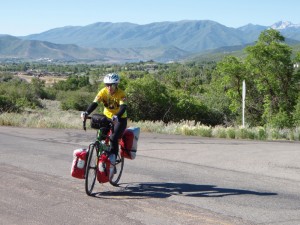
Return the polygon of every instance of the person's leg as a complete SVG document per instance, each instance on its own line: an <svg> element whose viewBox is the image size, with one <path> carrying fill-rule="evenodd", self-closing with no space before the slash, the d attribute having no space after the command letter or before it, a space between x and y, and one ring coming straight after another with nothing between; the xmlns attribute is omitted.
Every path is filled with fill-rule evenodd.
<svg viewBox="0 0 300 225"><path fill-rule="evenodd" d="M118 123L114 125L114 130L110 137L111 145L110 143L111 153L114 153L116 155L118 154L119 148L118 140L121 138L127 126L127 118L121 118Z"/></svg>
<svg viewBox="0 0 300 225"><path fill-rule="evenodd" d="M114 125L114 130L110 137L110 145L111 151L110 149L111 155L110 153L109 159L111 163L110 172L110 180L112 179L115 172L116 172L115 169L114 165L116 161L116 159L119 149L119 145L118 141L122 136L127 126L127 119L120 119L118 123Z"/></svg>

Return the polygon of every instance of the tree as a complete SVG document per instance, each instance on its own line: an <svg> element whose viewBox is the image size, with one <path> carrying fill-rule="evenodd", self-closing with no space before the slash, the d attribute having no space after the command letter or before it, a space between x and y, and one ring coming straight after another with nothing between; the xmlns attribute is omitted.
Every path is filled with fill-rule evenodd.
<svg viewBox="0 0 300 225"><path fill-rule="evenodd" d="M285 39L280 33L281 32L271 29L269 29L262 32L259 37L257 42L254 46L250 46L246 48L248 55L246 59L246 64L250 72L249 75L250 75L249 79L254 81L256 87L259 93L263 98L263 114L262 116L263 122L277 127L290 126L292 125L292 112L295 104L296 94L295 84L293 82L294 78L293 69L293 65L291 57L292 53L292 49L287 45L283 43Z"/></svg>
<svg viewBox="0 0 300 225"><path fill-rule="evenodd" d="M126 90L128 97L128 113L129 117L134 121L143 120L148 120L159 121L163 119L165 113L167 113L170 106L168 104L169 98L166 87L162 84L161 84L151 76L146 76L148 77L139 78L129 83Z"/></svg>
<svg viewBox="0 0 300 225"><path fill-rule="evenodd" d="M294 60L294 64L295 72L294 71L295 76L294 83L295 83L298 94L297 102L295 106L295 111L294 109L293 115L294 125L296 126L300 126L300 68L299 70L300 62L300 52L298 52Z"/></svg>
<svg viewBox="0 0 300 225"><path fill-rule="evenodd" d="M242 107L242 84L244 79L247 84L247 88L248 96L250 95L254 97L256 102L260 100L257 95L253 83L249 77L249 73L244 62L236 57L232 56L226 56L222 61L218 63L215 71L214 78L209 88L215 92L211 93L214 104L218 104L218 107L213 107L224 113L224 123L231 124L230 119L236 120L235 122L241 123ZM257 123L257 117L262 114L254 108L256 105L251 97L247 97L246 101L247 101L246 113L247 117L247 124L252 125ZM226 103L229 99L229 108L231 112L230 114L224 102ZM216 99L217 98L222 99L222 103L221 101Z"/></svg>
<svg viewBox="0 0 300 225"><path fill-rule="evenodd" d="M224 89L225 93L227 96L231 101L229 108L230 108L232 112L237 113L241 109L242 87L242 83L245 78L247 73L244 64L240 60L235 57L231 56L229 56L224 58L224 60L219 63L216 68L218 76L222 79L218 80Z"/></svg>
<svg viewBox="0 0 300 225"><path fill-rule="evenodd" d="M227 57L217 64L216 73L213 84L221 91L223 89L230 102L230 110L240 118L242 93L242 81L245 80L247 85L246 106L246 117L248 125L263 125L267 124L276 127L289 127L293 125L293 112L297 96L296 79L291 58L292 52L290 47L283 43L284 37L278 31L270 29L263 31L260 35L256 44L246 48L247 56L244 61L232 56Z"/></svg>
<svg viewBox="0 0 300 225"><path fill-rule="evenodd" d="M62 90L67 91L71 90L72 91L77 90L83 87L90 86L89 79L89 77L87 76L70 76L66 79L68 80L63 80L59 81L53 85L53 88L57 90Z"/></svg>

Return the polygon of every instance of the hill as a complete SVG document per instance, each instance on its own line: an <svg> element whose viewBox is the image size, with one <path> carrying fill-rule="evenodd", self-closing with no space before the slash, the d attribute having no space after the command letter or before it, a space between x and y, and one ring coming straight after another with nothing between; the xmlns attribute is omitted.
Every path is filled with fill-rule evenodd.
<svg viewBox="0 0 300 225"><path fill-rule="evenodd" d="M243 31L236 29L227 27L216 22L204 20L202 21L190 21L168 22L153 23L144 25L140 25L128 23L97 23L81 27L65 27L53 29L39 34L30 35L22 38L28 40L34 40L47 41L62 44L74 44L85 47L106 48L125 48L148 47L168 47L173 46L189 52L200 52L209 49L213 49L224 46L237 45L244 44L253 41L243 34Z"/></svg>
<svg viewBox="0 0 300 225"><path fill-rule="evenodd" d="M215 52L221 53L235 51L240 48L255 42L261 32L269 27L249 24L239 28L231 28L210 20L185 20L176 22L161 22L142 25L127 23L120 23L100 22L84 26L70 26L52 29L38 34L34 34L22 37L16 37L5 35L0 36L0 58L19 58L36 60L42 58L47 58L55 60L93 62L117 63L152 60L162 62L182 60L200 54ZM287 22L277 22L270 27L277 29L287 38L296 42L300 41L300 26Z"/></svg>
<svg viewBox="0 0 300 225"><path fill-rule="evenodd" d="M153 59L157 61L166 61L180 59L188 54L184 51L175 47L161 48L88 48L80 47L73 44L55 44L47 41L25 40L12 36L6 35L2 35L0 38L0 60L7 60L5 59L28 61L28 60L53 62L72 62L95 63L119 63Z"/></svg>

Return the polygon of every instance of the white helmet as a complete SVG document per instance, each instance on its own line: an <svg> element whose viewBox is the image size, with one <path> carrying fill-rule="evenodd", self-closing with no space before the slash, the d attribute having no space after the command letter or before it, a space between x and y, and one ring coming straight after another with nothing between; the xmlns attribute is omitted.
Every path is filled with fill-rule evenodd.
<svg viewBox="0 0 300 225"><path fill-rule="evenodd" d="M120 78L118 74L114 73L111 73L107 74L104 78L104 83L107 84L118 84L120 82Z"/></svg>

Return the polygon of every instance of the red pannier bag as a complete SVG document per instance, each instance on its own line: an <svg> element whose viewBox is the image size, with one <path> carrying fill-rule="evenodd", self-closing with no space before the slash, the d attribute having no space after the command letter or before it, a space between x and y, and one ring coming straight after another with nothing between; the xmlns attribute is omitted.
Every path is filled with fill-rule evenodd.
<svg viewBox="0 0 300 225"><path fill-rule="evenodd" d="M106 154L102 154L99 159L98 164L97 175L97 179L99 183L105 183L109 181L110 163L110 161L107 155Z"/></svg>
<svg viewBox="0 0 300 225"><path fill-rule="evenodd" d="M121 149L120 150L120 154L125 158L130 159L132 160L136 158L137 146L138 138L139 140L140 128L138 127L130 127L125 130L120 142Z"/></svg>
<svg viewBox="0 0 300 225"><path fill-rule="evenodd" d="M73 160L71 170L71 175L76 178L80 179L84 179L85 177L85 172L87 157L87 149L75 149L73 153Z"/></svg>

